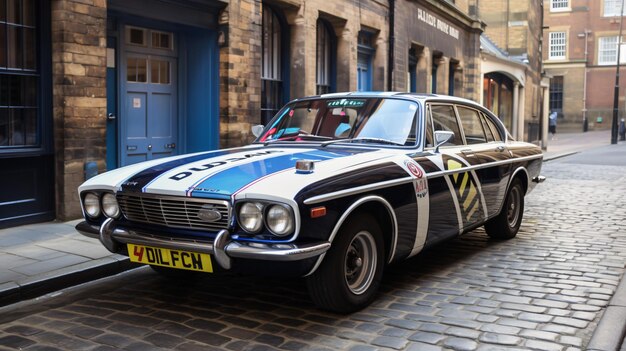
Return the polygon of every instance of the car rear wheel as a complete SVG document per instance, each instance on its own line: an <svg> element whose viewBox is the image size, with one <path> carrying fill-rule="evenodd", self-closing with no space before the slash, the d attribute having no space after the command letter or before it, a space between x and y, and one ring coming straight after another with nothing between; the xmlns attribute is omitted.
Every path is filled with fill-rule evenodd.
<svg viewBox="0 0 626 351"><path fill-rule="evenodd" d="M377 222L367 215L356 215L343 225L319 267L311 276L307 277L307 286L313 302L322 309L340 313L350 313L361 309L369 304L373 299L379 287L384 267L384 250L381 229Z"/></svg>
<svg viewBox="0 0 626 351"><path fill-rule="evenodd" d="M524 209L524 192L522 184L520 180L516 178L511 184L505 200L505 202L500 214L486 223L485 226L486 231L489 236L496 239L510 239L515 237L518 231L522 221Z"/></svg>

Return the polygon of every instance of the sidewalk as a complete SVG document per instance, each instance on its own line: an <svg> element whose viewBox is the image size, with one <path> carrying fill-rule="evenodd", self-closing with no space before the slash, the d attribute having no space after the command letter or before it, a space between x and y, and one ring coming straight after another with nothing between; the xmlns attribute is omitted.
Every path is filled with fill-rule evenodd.
<svg viewBox="0 0 626 351"><path fill-rule="evenodd" d="M133 267L127 257L111 253L103 247L98 240L88 238L78 233L74 228L79 219L65 223L57 222L50 222L23 226L5 229L0 229L0 306L8 305L15 302L40 296L44 294L120 272Z"/></svg>
<svg viewBox="0 0 626 351"><path fill-rule="evenodd" d="M554 159L566 156L592 148L610 144L611 132L610 130L602 130L600 131L591 131L583 133L577 133L557 134L555 138L548 140L547 150L544 150L544 161L548 161Z"/></svg>
<svg viewBox="0 0 626 351"><path fill-rule="evenodd" d="M80 220L67 222L52 222L28 225L0 230L0 307L20 301L38 297L51 292L118 273L136 267L124 256L112 254L104 248L98 240L88 238L75 231L74 227ZM626 351L626 343L622 340L626 329L626 280L622 280L594 333L589 345L589 350L614 350L622 344L621 349ZM594 131L585 133L558 134L557 138L549 141L544 157L546 162L591 148L610 145L610 131Z"/></svg>

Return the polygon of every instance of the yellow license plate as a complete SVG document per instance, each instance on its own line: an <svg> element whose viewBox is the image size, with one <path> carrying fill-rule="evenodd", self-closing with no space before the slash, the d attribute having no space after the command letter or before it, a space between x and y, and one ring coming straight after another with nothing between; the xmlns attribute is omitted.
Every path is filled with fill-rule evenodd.
<svg viewBox="0 0 626 351"><path fill-rule="evenodd" d="M208 272L213 272L211 259L209 254L169 249L130 244L127 244L130 261L134 262L167 267L188 270Z"/></svg>

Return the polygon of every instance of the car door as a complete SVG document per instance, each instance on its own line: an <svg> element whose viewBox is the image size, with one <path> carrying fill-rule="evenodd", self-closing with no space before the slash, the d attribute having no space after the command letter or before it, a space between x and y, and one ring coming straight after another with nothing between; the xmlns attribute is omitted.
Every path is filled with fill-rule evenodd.
<svg viewBox="0 0 626 351"><path fill-rule="evenodd" d="M478 110L470 106L456 105L456 110L461 122L465 138L466 148L461 151L463 155L469 163L476 167L474 171L478 179L478 185L483 196L484 200L484 214L483 219L495 214L502 200L503 193L501 192L500 185L501 179L506 177L501 170L508 166L498 161L506 161L507 152L501 140L496 142L492 132L490 128L486 123L484 115Z"/></svg>
<svg viewBox="0 0 626 351"><path fill-rule="evenodd" d="M498 127L497 117L482 111L480 115L482 121L487 139L482 155L483 163L490 165L483 168L479 175L481 182L486 189L485 193L489 192L488 207L488 218L497 215L503 203L506 193L509 179L512 171L511 154L505 142L505 133L502 127Z"/></svg>
<svg viewBox="0 0 626 351"><path fill-rule="evenodd" d="M472 148L465 143L463 131L454 104L432 103L427 108L430 114L432 127L427 125L425 150L432 152L428 159L442 171L439 176L429 177L428 181L430 204L430 220L427 241L427 245L435 243L462 232L464 229L480 223L485 218L484 201L478 177L472 167L479 163ZM454 138L439 148L439 152L435 153L431 146L433 138L428 136L429 130L435 131L449 131L454 133Z"/></svg>

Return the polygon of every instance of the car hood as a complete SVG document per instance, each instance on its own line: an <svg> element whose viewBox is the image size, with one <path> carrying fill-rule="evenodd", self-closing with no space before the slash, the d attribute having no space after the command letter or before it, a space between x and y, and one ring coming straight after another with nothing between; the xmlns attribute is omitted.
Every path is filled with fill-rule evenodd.
<svg viewBox="0 0 626 351"><path fill-rule="evenodd" d="M267 147L254 145L245 147L192 154L145 162L117 169L97 176L88 180L79 187L80 192L87 190L104 190L156 194L163 195L229 199L237 197L247 197L252 193L274 194L279 197L292 196L300 189L310 183L340 173L371 164L398 154L399 150L386 149L322 147ZM315 171L310 174L296 174L295 165L298 160L315 160Z"/></svg>

